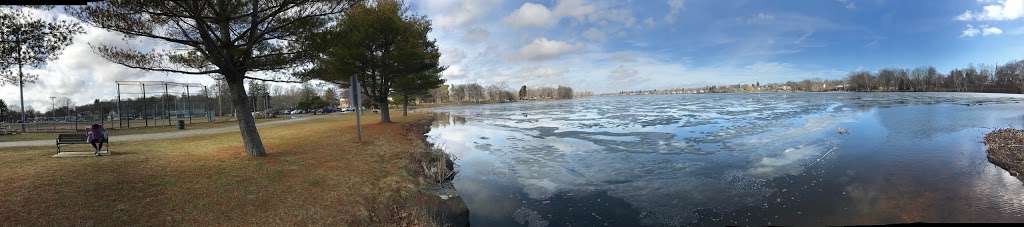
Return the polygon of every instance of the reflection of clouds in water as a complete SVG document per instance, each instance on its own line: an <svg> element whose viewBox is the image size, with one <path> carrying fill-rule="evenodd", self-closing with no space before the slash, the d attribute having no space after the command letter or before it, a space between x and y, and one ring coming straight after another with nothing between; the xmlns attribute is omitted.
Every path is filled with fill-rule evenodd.
<svg viewBox="0 0 1024 227"><path fill-rule="evenodd" d="M782 153L772 157L763 157L760 161L755 163L754 167L750 171L751 174L764 177L777 177L785 174L794 175L802 171L805 164L800 162L812 158L816 158L831 151L835 147L828 147L824 145L815 144L813 145L804 145L793 148L786 149Z"/></svg>
<svg viewBox="0 0 1024 227"><path fill-rule="evenodd" d="M522 204L519 198L513 196L517 191L509 189L514 188L504 182L495 182L494 179L487 179L475 177L461 177L456 182L456 187L458 192L467 204L474 216L481 216L491 219L500 219L509 215L508 212L519 208Z"/></svg>
<svg viewBox="0 0 1024 227"><path fill-rule="evenodd" d="M544 178L540 178L524 177L519 179L519 182L524 186L523 190L527 193L530 198L535 199L542 199L547 198L553 195L559 189L560 185L550 181L557 178L554 176L540 176Z"/></svg>
<svg viewBox="0 0 1024 227"><path fill-rule="evenodd" d="M802 125L795 127L787 127L739 139L737 143L753 146L760 146L770 144L775 144L783 141L815 139L823 133L835 132L839 124L847 122L852 122L854 118L854 114L848 113L834 113L830 114L825 114L818 116L813 116L805 118Z"/></svg>
<svg viewBox="0 0 1024 227"><path fill-rule="evenodd" d="M852 114L824 114L820 116L809 117L803 120L803 124L793 127L789 127L747 137L739 140L735 146L739 147L744 150L754 150L752 166L747 173L759 178L770 178L785 175L795 175L801 173L805 167L821 161L831 155L837 148L834 140L837 135L835 131L840 123L849 122L853 119Z"/></svg>

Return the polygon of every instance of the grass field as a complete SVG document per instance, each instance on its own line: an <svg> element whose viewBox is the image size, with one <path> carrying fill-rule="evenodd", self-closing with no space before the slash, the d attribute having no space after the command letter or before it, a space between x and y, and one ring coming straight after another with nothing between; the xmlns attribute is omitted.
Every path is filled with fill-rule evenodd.
<svg viewBox="0 0 1024 227"><path fill-rule="evenodd" d="M54 147L39 147L0 149L0 220L3 225L95 225L110 226L193 225L197 226L252 225L411 226L435 226L428 211L412 202L426 181L416 175L413 153L425 150L425 145L413 126L430 120L430 115L419 113L402 118L398 112L395 124L364 124L364 142L356 142L353 115L342 115L261 129L260 132L269 151L267 157L251 158L244 156L238 133L230 133L165 141L151 141L117 144L111 156L79 158L52 158ZM80 148L88 151L88 144Z"/></svg>
<svg viewBox="0 0 1024 227"><path fill-rule="evenodd" d="M107 126L108 130L111 135L125 135L151 133L178 131L177 126L168 126L167 124L144 127L143 124L133 123L135 127L125 128L118 128L114 125ZM32 132L9 135L0 135L0 142L39 140L50 140L55 139L58 133L38 132ZM185 130L200 129L227 127L233 126L237 127L237 121L225 117L214 122L200 121L195 121L191 124L187 124ZM257 123L281 120L286 120L289 116L283 116L276 118L266 118L256 119ZM83 128L88 127L88 125L83 123L79 127Z"/></svg>

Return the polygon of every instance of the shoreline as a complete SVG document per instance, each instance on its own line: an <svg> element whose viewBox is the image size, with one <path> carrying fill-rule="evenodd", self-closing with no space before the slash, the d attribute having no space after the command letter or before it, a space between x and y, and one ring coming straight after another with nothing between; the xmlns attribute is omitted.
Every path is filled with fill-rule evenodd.
<svg viewBox="0 0 1024 227"><path fill-rule="evenodd" d="M1024 130L1011 128L998 129L988 133L984 137L984 142L986 146L987 159L995 165L1009 172L1011 175L1024 182Z"/></svg>
<svg viewBox="0 0 1024 227"><path fill-rule="evenodd" d="M419 190L422 195L417 203L427 206L429 212L446 226L470 226L469 219L469 210L462 197L458 195L457 190L454 186L452 181L457 173L452 158L445 151L438 149L428 141L426 135L436 120L436 115L431 114L430 117L407 124L408 131L413 133L408 136L424 145L412 152L413 157L410 161L410 168L418 177L419 182L423 184Z"/></svg>

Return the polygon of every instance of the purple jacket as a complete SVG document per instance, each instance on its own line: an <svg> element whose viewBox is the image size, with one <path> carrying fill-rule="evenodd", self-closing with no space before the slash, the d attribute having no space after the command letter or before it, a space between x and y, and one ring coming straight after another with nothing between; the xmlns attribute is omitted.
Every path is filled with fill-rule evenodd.
<svg viewBox="0 0 1024 227"><path fill-rule="evenodd" d="M95 139L107 139L106 130L103 128L94 129L90 128L87 133L87 141L91 141Z"/></svg>

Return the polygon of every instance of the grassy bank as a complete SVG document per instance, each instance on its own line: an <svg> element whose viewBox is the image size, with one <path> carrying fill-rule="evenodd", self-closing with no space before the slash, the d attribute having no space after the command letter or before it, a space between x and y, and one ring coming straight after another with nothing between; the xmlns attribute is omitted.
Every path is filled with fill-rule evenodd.
<svg viewBox="0 0 1024 227"><path fill-rule="evenodd" d="M1024 130L1016 129L998 129L985 135L985 143L987 146L987 156L989 161L998 166L1006 170L1019 179L1024 180L1024 151Z"/></svg>
<svg viewBox="0 0 1024 227"><path fill-rule="evenodd" d="M427 114L412 114L408 117L397 117L395 124L364 124L364 142L356 142L353 115L343 115L260 129L261 134L269 151L266 158L245 158L237 132L165 141L151 141L116 144L112 156L81 158L52 158L54 147L13 148L0 150L0 204L0 223L7 225L242 225L423 226L435 226L430 209L416 203L420 188L430 183L418 169L417 159L422 159L425 145L417 128L431 119Z"/></svg>

